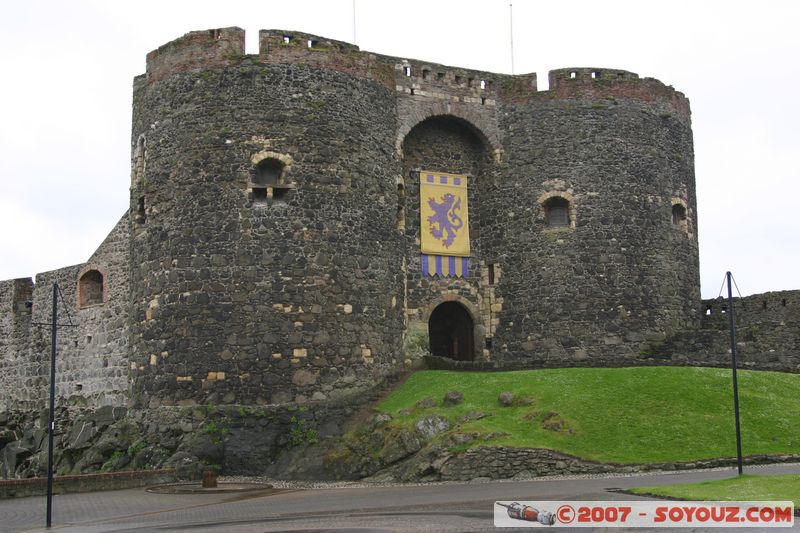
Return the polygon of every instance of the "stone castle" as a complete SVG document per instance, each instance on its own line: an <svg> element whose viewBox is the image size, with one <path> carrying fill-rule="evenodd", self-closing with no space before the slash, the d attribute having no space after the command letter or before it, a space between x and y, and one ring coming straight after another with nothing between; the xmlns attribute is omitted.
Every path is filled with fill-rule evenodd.
<svg viewBox="0 0 800 533"><path fill-rule="evenodd" d="M47 400L49 329L35 324L49 322L52 281L58 281L75 327L59 331L57 394L60 406L88 410L109 406L150 412L207 405L270 406L304 405L329 407L353 400L391 376L410 368L493 368L665 364L728 364L725 303L700 299L694 163L689 101L683 94L658 81L621 70L573 67L549 72L549 90L538 91L536 75L502 75L364 52L353 45L299 32L261 30L258 55L245 55L243 29L228 28L190 33L148 54L146 73L134 79L130 208L87 263L0 284L0 408L10 412L39 410ZM469 209L469 254L459 272L428 269L419 244L427 225L421 214L421 177L427 173L463 176ZM747 297L741 318L744 366L800 371L798 332L800 293L792 291Z"/></svg>

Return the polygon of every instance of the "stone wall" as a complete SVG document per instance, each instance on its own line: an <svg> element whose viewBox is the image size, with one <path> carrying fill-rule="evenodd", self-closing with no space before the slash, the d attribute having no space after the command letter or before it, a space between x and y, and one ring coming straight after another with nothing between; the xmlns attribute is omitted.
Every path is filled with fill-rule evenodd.
<svg viewBox="0 0 800 533"><path fill-rule="evenodd" d="M42 382L39 359L34 353L30 337L32 316L33 282L30 278L0 281L0 346L0 411L26 406L31 402L35 403L39 396L38 391L46 385Z"/></svg>
<svg viewBox="0 0 800 533"><path fill-rule="evenodd" d="M430 479L449 481L461 481L497 479L527 479L550 476L666 471L717 468L736 465L736 457L701 460L686 462L620 465L586 461L579 458L545 449L523 449L500 446L487 446L473 449L452 456L437 463L437 472L428 474ZM744 463L749 465L766 464L780 462L793 462L797 460L798 455L764 456L766 455L745 457Z"/></svg>
<svg viewBox="0 0 800 533"><path fill-rule="evenodd" d="M24 291L16 290L16 294L23 297L17 301L12 317L13 326L0 361L2 361L4 378L0 387L0 393L6 410L20 410L38 409L45 406L49 393L53 283L58 282L60 290L58 324L75 324L75 291L79 266L73 266L37 275L35 285L29 280L14 280L17 289L24 287ZM58 330L56 349L58 361L57 371L68 370L57 376L56 394L63 399L69 396L69 391L74 387L68 369L70 360L75 357L76 330L72 327L63 327Z"/></svg>
<svg viewBox="0 0 800 533"><path fill-rule="evenodd" d="M734 298L734 309L737 361L738 368L800 372L800 291L781 291L748 296L743 298ZM699 330L679 332L654 348L648 356L652 362L667 364L731 366L731 353L729 327L729 304L727 298L703 300L699 311L701 326Z"/></svg>
<svg viewBox="0 0 800 533"><path fill-rule="evenodd" d="M115 472L69 476L59 476L54 478L53 489L53 494L66 494L140 488L176 482L175 469L166 469ZM47 495L47 478L24 478L26 479L0 480L0 499L29 497Z"/></svg>
<svg viewBox="0 0 800 533"><path fill-rule="evenodd" d="M181 479L198 479L202 470L208 468L229 474L261 474L268 472L276 476L285 476L293 461L312 464L305 455L308 446L341 433L345 424L367 404L374 402L386 392L384 387L374 387L337 398L336 402L312 401L302 405L293 404L256 406L235 405L161 406L155 409L131 409L109 405L88 408L60 405L55 409L54 470L58 477L101 471L136 470L159 468L176 468ZM47 437L48 409L0 412L0 478L25 478L45 475L47 463Z"/></svg>
<svg viewBox="0 0 800 533"><path fill-rule="evenodd" d="M128 217L124 216L87 263L36 275L35 284L29 279L7 281L0 284L0 297L7 312L3 318L0 347L0 404L7 410L39 409L45 406L49 396L53 283L59 283L58 325L56 352L56 397L59 405L96 408L105 405L123 405L127 403L129 385L127 376L128 360ZM81 280L85 274L94 271L102 273L101 300L82 304L79 296Z"/></svg>
<svg viewBox="0 0 800 533"><path fill-rule="evenodd" d="M64 379L74 383L74 389L68 393L74 405L97 407L105 405L120 406L127 405L129 396L129 354L128 341L130 332L129 277L130 266L129 261L130 231L129 218L126 213L98 249L80 269L79 276L91 270L97 270L103 274L103 303L98 305L76 306L75 300L68 302L77 307L73 314L79 326L74 333L77 350L74 359L61 358L71 371Z"/></svg>

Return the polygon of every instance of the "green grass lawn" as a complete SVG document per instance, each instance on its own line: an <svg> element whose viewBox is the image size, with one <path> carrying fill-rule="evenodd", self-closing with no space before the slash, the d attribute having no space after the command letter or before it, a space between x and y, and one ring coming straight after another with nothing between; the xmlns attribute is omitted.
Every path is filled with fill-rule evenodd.
<svg viewBox="0 0 800 533"><path fill-rule="evenodd" d="M507 446L549 448L591 460L620 463L683 461L720 457L736 457L730 370L723 369L678 367L648 367L612 369L586 368L480 373L473 372L419 371L379 403L378 409L394 416L394 425L411 424L426 414L438 414L447 418L456 432L505 433L487 443ZM800 375L771 372L739 371L743 455L800 453ZM464 394L464 402L448 408L441 405L444 393L457 390ZM529 405L519 401L510 407L499 406L498 395L503 391L512 391L517 399L528 398ZM431 396L438 405L430 408L415 407L416 401ZM461 422L466 413L483 411L487 416L479 420ZM560 429L544 429L547 416L560 424Z"/></svg>
<svg viewBox="0 0 800 533"><path fill-rule="evenodd" d="M751 501L787 500L793 501L796 508L800 502L800 475L793 474L764 476L758 475L745 475L727 479L687 484L636 488L629 491L638 494L646 494L688 500Z"/></svg>

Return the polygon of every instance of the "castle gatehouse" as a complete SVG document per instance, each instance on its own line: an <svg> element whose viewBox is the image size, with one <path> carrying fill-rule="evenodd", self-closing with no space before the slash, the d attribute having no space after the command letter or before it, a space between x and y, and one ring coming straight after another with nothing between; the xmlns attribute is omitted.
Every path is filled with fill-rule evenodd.
<svg viewBox="0 0 800 533"><path fill-rule="evenodd" d="M388 377L419 367L490 368L664 364L726 364L725 335L700 295L694 160L689 102L682 93L652 78L608 68L568 68L550 71L548 90L538 89L536 74L505 75L371 53L350 44L298 32L261 30L259 54L246 55L241 28L192 32L147 54L146 72L133 80L130 208L88 262L23 279L0 282L0 407L10 412L35 412L47 398L49 332L35 324L48 322L51 285L57 280L76 326L60 333L57 396L64 409L125 408L141 418L210 406L243 406L289 412L299 406L341 415ZM757 296L755 321L776 335L754 335L741 356L754 367L798 371L796 353L797 293ZM293 414L275 426L253 426L247 431L266 442L279 443ZM229 467L236 469L237 454L230 450Z"/></svg>

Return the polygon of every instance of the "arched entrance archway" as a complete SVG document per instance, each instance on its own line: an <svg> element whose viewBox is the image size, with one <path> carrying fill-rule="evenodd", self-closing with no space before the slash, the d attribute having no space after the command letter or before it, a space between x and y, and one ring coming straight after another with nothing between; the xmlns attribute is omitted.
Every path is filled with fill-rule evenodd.
<svg viewBox="0 0 800 533"><path fill-rule="evenodd" d="M445 357L461 361L472 361L474 357L474 324L472 318L466 308L457 302L449 301L438 305L431 314L428 322L429 338L429 348L432 355L441 357Z"/></svg>

